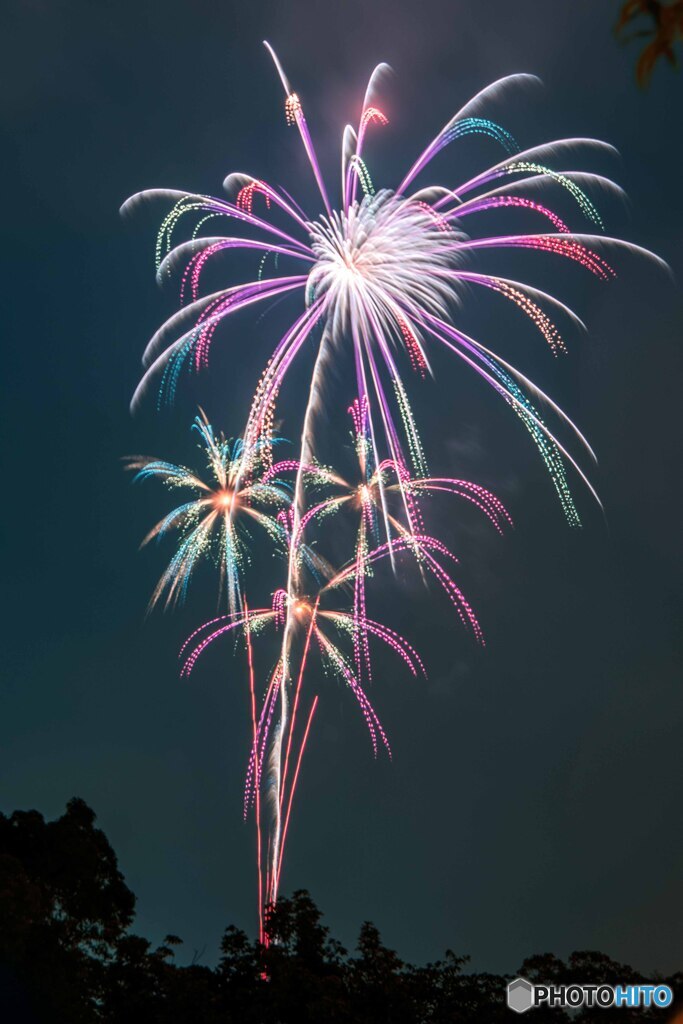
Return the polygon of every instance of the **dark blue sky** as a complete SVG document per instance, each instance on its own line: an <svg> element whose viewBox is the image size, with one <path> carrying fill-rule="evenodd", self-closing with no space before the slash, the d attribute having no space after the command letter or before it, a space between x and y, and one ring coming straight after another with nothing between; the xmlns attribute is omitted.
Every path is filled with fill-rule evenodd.
<svg viewBox="0 0 683 1024"><path fill-rule="evenodd" d="M175 931L210 960L227 922L253 929L252 831L240 822L241 781L247 741L243 683L238 666L216 657L187 685L176 678L179 641L211 608L211 596L199 594L180 615L143 617L164 553L135 549L165 500L151 489L131 488L118 460L133 451L188 458L187 428L198 393L221 428L238 432L278 315L246 331L233 356L218 352L213 373L168 416L129 418L128 407L145 341L173 305L153 284L154 215L122 223L116 211L126 195L153 184L217 193L227 171L244 169L295 190L304 178L294 136L284 125L281 90L260 40L271 38L303 100L328 173L336 175L340 129L356 115L366 76L379 59L395 68L385 107L392 123L375 154L376 181L390 185L453 111L486 82L518 69L540 74L546 88L520 98L503 120L524 145L573 134L606 138L622 156L601 166L626 186L629 208L605 205L608 229L656 250L682 279L681 116L683 78L662 67L645 93L634 84L635 51L618 48L611 35L616 3L386 2L224 4L175 0L163 3L14 2L0 46L2 120L10 135L3 163L3 303L4 651L0 775L1 808L34 807L53 817L75 793L93 804L139 900L137 928L155 939ZM429 682L414 684L388 662L374 693L396 755L393 764L376 763L348 695L331 686L302 780L283 887L308 887L347 944L367 917L406 958L435 958L449 945L485 970L512 970L529 953L595 947L644 969L682 966L683 877L681 877L680 440L681 299L678 284L639 261L623 258L617 283L602 288L557 265L551 279L587 320L591 331L559 366L512 311L504 316L477 302L466 322L547 385L585 429L601 459L594 477L607 510L607 527L577 487L585 529L568 532L539 462L514 416L445 359L438 362L439 380L415 399L434 467L491 484L512 509L518 528L502 542L454 506L441 507L436 524L462 557L462 580L490 637L486 653L477 652L438 602L407 586L382 600L382 618L409 633L427 660ZM464 146L439 166L456 183L473 154L498 160L496 152Z"/></svg>

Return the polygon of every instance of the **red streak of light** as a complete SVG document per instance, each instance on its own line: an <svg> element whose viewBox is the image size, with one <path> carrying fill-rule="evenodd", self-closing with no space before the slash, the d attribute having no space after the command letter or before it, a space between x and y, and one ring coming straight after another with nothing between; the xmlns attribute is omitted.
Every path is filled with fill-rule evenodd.
<svg viewBox="0 0 683 1024"><path fill-rule="evenodd" d="M312 612L303 653L296 687L295 696L288 736L284 767L281 786L280 799L280 810L282 810L287 777L290 754L303 677L319 602L319 596L316 601Z"/></svg>
<svg viewBox="0 0 683 1024"><path fill-rule="evenodd" d="M272 903L271 892L270 854L271 846L271 840L269 836L268 841L267 856L266 879L266 891L268 895L268 899L269 903ZM269 936L266 930L264 934L263 945L264 943L265 948L269 948L270 942Z"/></svg>
<svg viewBox="0 0 683 1024"><path fill-rule="evenodd" d="M255 686L252 649L249 620L249 611L248 604L245 597L245 617L250 691L251 701L252 728L255 760L254 764L255 780L255 808L257 835L258 904L259 932L259 941L263 943L263 890L261 852L262 845L261 834L260 795L257 724Z"/></svg>
<svg viewBox="0 0 683 1024"><path fill-rule="evenodd" d="M276 889L279 885L281 868L283 860L285 844L294 796L296 788L302 760L314 714L318 703L318 698L317 694L313 701L301 745L293 778L287 809L281 844L276 882Z"/></svg>

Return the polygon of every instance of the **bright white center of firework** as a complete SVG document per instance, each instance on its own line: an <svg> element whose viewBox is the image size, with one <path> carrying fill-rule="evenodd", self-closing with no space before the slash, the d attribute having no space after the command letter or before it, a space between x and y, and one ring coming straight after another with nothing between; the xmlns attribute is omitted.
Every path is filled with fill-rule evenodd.
<svg viewBox="0 0 683 1024"><path fill-rule="evenodd" d="M294 605L294 611L297 617L301 619L310 617L311 612L311 608L310 604L304 601L296 601Z"/></svg>
<svg viewBox="0 0 683 1024"><path fill-rule="evenodd" d="M233 492L226 490L217 491L214 497L214 504L219 509L227 510L231 506L233 498Z"/></svg>
<svg viewBox="0 0 683 1024"><path fill-rule="evenodd" d="M382 191L353 204L346 213L336 211L308 225L316 262L309 275L307 293L309 302L324 295L326 318L334 334L352 327L367 336L375 334L390 322L395 328L398 316L413 316L420 308L441 316L454 289L446 273L455 261L455 246L459 237L423 203L405 199L388 191Z"/></svg>

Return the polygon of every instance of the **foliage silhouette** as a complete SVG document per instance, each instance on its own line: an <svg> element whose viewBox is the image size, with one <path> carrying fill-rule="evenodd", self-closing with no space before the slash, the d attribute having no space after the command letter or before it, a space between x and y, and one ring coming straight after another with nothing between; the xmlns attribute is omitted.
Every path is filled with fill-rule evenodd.
<svg viewBox="0 0 683 1024"><path fill-rule="evenodd" d="M114 852L103 832L95 827L95 813L81 800L73 799L61 817L49 823L36 811L0 815L0 1020L9 1024L230 1024L430 1024L493 1024L511 1020L505 1000L506 975L466 973L467 959L447 951L443 960L422 966L409 965L383 943L378 929L368 921L362 925L354 954L349 954L332 936L310 894L303 890L281 899L266 914L267 945L263 946L232 925L225 930L216 967L177 964L173 955L181 940L170 934L158 949L130 931L136 899L125 883ZM565 962L550 954L528 958L517 972L532 981L567 983L619 983L651 980L597 952L575 952ZM618 1010L599 1010L600 1024L667 1019L663 1012ZM562 1011L536 1008L534 1023L594 1020L595 1011L584 1010L571 1018ZM683 973L665 979L675 990L674 1007L683 996Z"/></svg>

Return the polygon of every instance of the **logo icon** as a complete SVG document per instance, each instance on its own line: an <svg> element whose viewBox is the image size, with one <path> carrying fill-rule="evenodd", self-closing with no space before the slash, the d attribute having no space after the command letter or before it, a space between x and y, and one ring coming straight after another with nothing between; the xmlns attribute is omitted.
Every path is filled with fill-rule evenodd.
<svg viewBox="0 0 683 1024"><path fill-rule="evenodd" d="M517 978L508 985L507 992L507 1003L510 1009L518 1013L522 1013L528 1010L533 1006L534 1000L534 992L533 987L525 978Z"/></svg>

